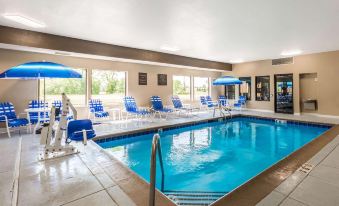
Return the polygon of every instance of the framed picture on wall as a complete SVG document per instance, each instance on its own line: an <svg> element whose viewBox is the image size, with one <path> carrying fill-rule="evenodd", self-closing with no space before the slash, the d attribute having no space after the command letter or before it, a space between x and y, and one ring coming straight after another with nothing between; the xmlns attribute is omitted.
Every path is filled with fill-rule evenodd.
<svg viewBox="0 0 339 206"><path fill-rule="evenodd" d="M167 85L167 74L158 74L158 85L165 86Z"/></svg>
<svg viewBox="0 0 339 206"><path fill-rule="evenodd" d="M139 76L138 79L139 85L147 85L147 73L143 73L139 72Z"/></svg>

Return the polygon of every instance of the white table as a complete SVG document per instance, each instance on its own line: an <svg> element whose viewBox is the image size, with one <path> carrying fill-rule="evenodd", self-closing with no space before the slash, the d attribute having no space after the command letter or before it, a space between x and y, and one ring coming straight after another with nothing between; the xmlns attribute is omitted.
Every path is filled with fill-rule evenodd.
<svg viewBox="0 0 339 206"><path fill-rule="evenodd" d="M111 108L107 110L111 113L112 113L112 118L113 120L117 120L117 116L119 121L120 120L122 119L122 112L120 108Z"/></svg>
<svg viewBox="0 0 339 206"><path fill-rule="evenodd" d="M28 121L30 118L29 113L38 113L38 117L37 122L34 128L33 133L35 134L41 121L46 122L48 119L49 118L44 116L47 114L45 113L50 112L50 108L29 108L24 110L27 114ZM40 114L42 111L43 115L44 114L42 119Z"/></svg>

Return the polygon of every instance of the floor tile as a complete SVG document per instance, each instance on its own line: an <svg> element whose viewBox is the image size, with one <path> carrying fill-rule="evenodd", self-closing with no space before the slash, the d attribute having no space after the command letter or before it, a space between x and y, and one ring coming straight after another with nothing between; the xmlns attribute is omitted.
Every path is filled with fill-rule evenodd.
<svg viewBox="0 0 339 206"><path fill-rule="evenodd" d="M103 189L103 188L94 176L84 176L80 177L74 177L66 179L61 178L59 179L52 179L46 182L38 180L24 180L20 181L19 196L19 204L17 205L24 206L51 206L64 204L68 202L72 201L99 191Z"/></svg>
<svg viewBox="0 0 339 206"><path fill-rule="evenodd" d="M287 195L292 192L295 188L306 176L306 174L302 172L296 171L291 175L276 188L275 190L286 195Z"/></svg>
<svg viewBox="0 0 339 206"><path fill-rule="evenodd" d="M308 206L304 204L291 198L288 198L284 200L280 206Z"/></svg>
<svg viewBox="0 0 339 206"><path fill-rule="evenodd" d="M103 206L117 206L117 205L111 198L105 190L98 192L93 194L77 200L70 203L65 204L64 206L96 206L94 205Z"/></svg>
<svg viewBox="0 0 339 206"><path fill-rule="evenodd" d="M285 195L279 192L274 191L272 192L258 203L257 206L278 206L281 201L286 197Z"/></svg>
<svg viewBox="0 0 339 206"><path fill-rule="evenodd" d="M7 206L11 205L11 198L12 193L10 192L12 188L13 178L13 174L10 170L9 172L6 172L0 173L0 205L3 206Z"/></svg>
<svg viewBox="0 0 339 206"><path fill-rule="evenodd" d="M136 204L121 190L119 186L114 186L107 189L107 190L109 194L119 206L135 206Z"/></svg>
<svg viewBox="0 0 339 206"><path fill-rule="evenodd" d="M310 176L316 177L329 184L333 184L335 186L339 187L339 169L322 165L319 165L313 169L310 174ZM339 162L339 159L338 160Z"/></svg>
<svg viewBox="0 0 339 206"><path fill-rule="evenodd" d="M317 206L319 205L324 206L330 206L339 205L339 188L330 184L327 183L317 178L310 176L309 176L290 194L291 198L295 199L308 205L312 205Z"/></svg>

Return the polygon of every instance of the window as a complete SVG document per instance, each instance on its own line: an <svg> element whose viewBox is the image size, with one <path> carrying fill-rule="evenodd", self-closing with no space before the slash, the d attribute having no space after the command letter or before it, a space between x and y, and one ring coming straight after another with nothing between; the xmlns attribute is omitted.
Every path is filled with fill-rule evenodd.
<svg viewBox="0 0 339 206"><path fill-rule="evenodd" d="M270 101L270 76L257 76L256 79L256 101Z"/></svg>
<svg viewBox="0 0 339 206"><path fill-rule="evenodd" d="M227 99L235 99L235 85L229 85L225 86L225 95Z"/></svg>
<svg viewBox="0 0 339 206"><path fill-rule="evenodd" d="M176 95L180 97L180 99L185 100L189 100L191 99L190 94L190 76L173 76L173 95Z"/></svg>
<svg viewBox="0 0 339 206"><path fill-rule="evenodd" d="M125 95L126 89L126 72L119 72L107 70L92 70L92 99L99 99L106 105L112 106L116 106L121 105L122 100Z"/></svg>
<svg viewBox="0 0 339 206"><path fill-rule="evenodd" d="M246 100L251 100L251 77L241 77L238 79L244 83L240 85L239 86L239 96L242 95L244 95L246 98Z"/></svg>
<svg viewBox="0 0 339 206"><path fill-rule="evenodd" d="M208 77L194 77L194 82L193 80L194 86L194 98L195 100L199 100L200 96L205 96L209 95L209 81Z"/></svg>
<svg viewBox="0 0 339 206"><path fill-rule="evenodd" d="M85 105L86 103L86 80L87 74L86 69L73 69L78 72L82 75L82 78L74 78L64 79L60 78L56 79L50 79L40 80L39 82L40 86L40 90L39 94L41 99L43 100L44 96L44 82L45 80L45 85L46 101L49 102L49 106L51 106L51 103L56 100L61 100L61 93L66 93L66 94L70 99L72 104L75 105Z"/></svg>

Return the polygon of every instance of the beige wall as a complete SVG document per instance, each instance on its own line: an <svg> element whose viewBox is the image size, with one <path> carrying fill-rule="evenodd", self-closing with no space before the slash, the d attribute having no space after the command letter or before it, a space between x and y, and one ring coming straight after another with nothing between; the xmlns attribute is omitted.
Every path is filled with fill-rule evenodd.
<svg viewBox="0 0 339 206"><path fill-rule="evenodd" d="M127 71L127 94L135 97L138 105L145 106L149 106L149 97L153 95L160 95L166 104L170 104L169 99L172 94L172 75L183 75L198 76L216 78L220 76L221 72L195 70L189 69L158 66L141 64L117 62L109 61L80 58L60 56L54 55L33 53L0 49L0 71L3 71L13 66L31 61L41 61L43 60L56 62L76 68L97 69L106 69L118 71ZM18 112L22 112L27 106L29 100L37 98L37 81L17 80L10 80L0 79L0 101L12 101ZM138 86L138 72L144 72L148 73L148 86ZM168 82L168 86L157 86L157 74L161 74L167 74ZM212 87L211 93L214 99L222 91L221 87ZM80 111L85 111L83 108L79 108Z"/></svg>
<svg viewBox="0 0 339 206"><path fill-rule="evenodd" d="M261 102L255 101L255 76L270 75L270 87L271 95L274 94L274 74L284 74L293 73L294 93L294 107L295 113L300 113L300 93L299 91L300 87L299 76L303 73L317 73L317 78L318 78L316 91L313 91L317 94L318 102L318 114L339 116L339 88L338 84L339 78L339 51L334 52L329 52L307 55L298 56L294 58L294 63L289 65L272 66L270 60L257 61L233 65L233 70L232 74L239 77L244 76L251 76L252 82L252 99L249 103L249 108L268 110L274 111L274 97L271 96L271 102Z"/></svg>

